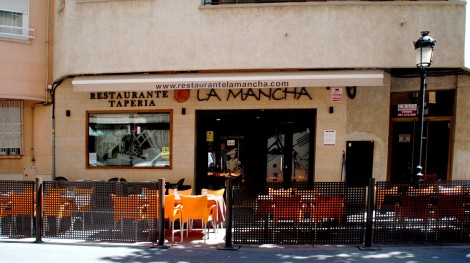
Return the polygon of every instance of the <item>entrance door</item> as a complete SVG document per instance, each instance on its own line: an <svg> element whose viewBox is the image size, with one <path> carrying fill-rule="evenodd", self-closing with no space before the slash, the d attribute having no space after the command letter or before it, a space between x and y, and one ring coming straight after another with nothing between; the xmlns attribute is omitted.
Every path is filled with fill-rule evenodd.
<svg viewBox="0 0 470 263"><path fill-rule="evenodd" d="M448 169L449 165L450 139L450 119L428 119L424 122L423 131L423 148L421 164L423 168L422 173L426 180L447 180L449 175ZM416 141L418 138L418 123L415 121L408 121L406 122L396 122L392 123L392 143L391 176L390 180L393 182L409 182L415 171L415 167L419 164L413 158L417 153Z"/></svg>
<svg viewBox="0 0 470 263"><path fill-rule="evenodd" d="M367 186L370 178L372 178L373 167L373 163L374 141L347 141L346 146L346 183L350 186Z"/></svg>
<svg viewBox="0 0 470 263"><path fill-rule="evenodd" d="M255 190L264 189L263 185L267 182L283 182L286 188L293 182L313 182L313 161L314 131L316 113L314 109L290 110L236 110L214 111L196 111L197 140L196 171L197 189L223 184L224 175L235 173L240 175L240 182L248 184ZM237 169L230 168L229 162L236 156ZM212 166L210 159L214 159Z"/></svg>
<svg viewBox="0 0 470 263"><path fill-rule="evenodd" d="M267 131L267 155L266 168L267 172L266 177L266 182L286 182L286 186L293 182L306 182L308 181L310 140L311 135L308 128L293 130L295 129L286 129L282 132L278 127Z"/></svg>

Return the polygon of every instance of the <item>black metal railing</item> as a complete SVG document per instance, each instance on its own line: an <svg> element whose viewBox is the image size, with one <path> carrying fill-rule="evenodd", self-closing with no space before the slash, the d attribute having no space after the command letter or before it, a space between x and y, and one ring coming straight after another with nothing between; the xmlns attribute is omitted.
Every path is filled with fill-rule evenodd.
<svg viewBox="0 0 470 263"><path fill-rule="evenodd" d="M376 195L374 228L373 243L393 244L412 243L447 243L470 242L470 197L469 193L470 187L470 181L444 181L442 182L421 182L418 188L414 188L409 184L398 184L386 182L378 182L376 186Z"/></svg>
<svg viewBox="0 0 470 263"><path fill-rule="evenodd" d="M333 243L354 244L363 244L366 192L364 187L348 187L343 183L315 183L312 187L305 183L294 183L290 189L283 189L282 184L274 183L268 183L266 192L258 195L253 195L251 189L243 186L237 187L234 191L234 243L244 243L295 244L329 244Z"/></svg>
<svg viewBox="0 0 470 263"><path fill-rule="evenodd" d="M34 237L34 228L35 210L36 184L32 181L0 181L0 236L17 237Z"/></svg>
<svg viewBox="0 0 470 263"><path fill-rule="evenodd" d="M133 182L44 182L44 186L42 198L43 232L43 237L49 238L95 240L108 241L156 241L157 235L157 210L158 182L137 183Z"/></svg>
<svg viewBox="0 0 470 263"><path fill-rule="evenodd" d="M373 244L398 244L461 243L470 241L470 181L421 182L417 187L404 183L376 182L372 179L366 187L352 187L344 183L330 182L312 183L293 183L290 189L283 189L283 183L267 183L265 188L253 188L243 184L233 185L228 178L226 192L227 213L226 222L226 243L229 248L234 244L354 244L369 246ZM163 219L164 207L159 193L164 191L164 180L157 182L64 182L48 181L40 184L28 181L0 181L0 236L15 238L36 237L36 241L41 241L43 236L50 239L72 239L102 241L123 241L128 242L147 241L163 243L169 236L165 237L165 229L169 228L169 222Z"/></svg>

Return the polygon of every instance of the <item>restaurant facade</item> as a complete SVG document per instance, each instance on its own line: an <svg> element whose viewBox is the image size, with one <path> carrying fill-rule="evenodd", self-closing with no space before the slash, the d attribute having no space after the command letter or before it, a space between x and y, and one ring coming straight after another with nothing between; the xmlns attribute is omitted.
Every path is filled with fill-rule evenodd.
<svg viewBox="0 0 470 263"><path fill-rule="evenodd" d="M196 1L74 1L56 2L55 21L53 105L52 178L63 177L70 181L124 179L128 181L155 181L161 177L172 183L182 179L194 189L223 187L227 175L253 186L269 182L282 182L287 186L292 182L348 182L362 184L372 177L379 181L410 181L415 166L418 92L420 85L419 72L415 69L413 41L419 38L421 29L429 29L438 42L433 64L428 71L425 116L424 173L438 180L467 179L469 145L467 124L469 103L468 78L464 70L465 3L445 1L421 2L365 2L361 1L284 3L206 4ZM371 17L367 24L361 17Z"/></svg>

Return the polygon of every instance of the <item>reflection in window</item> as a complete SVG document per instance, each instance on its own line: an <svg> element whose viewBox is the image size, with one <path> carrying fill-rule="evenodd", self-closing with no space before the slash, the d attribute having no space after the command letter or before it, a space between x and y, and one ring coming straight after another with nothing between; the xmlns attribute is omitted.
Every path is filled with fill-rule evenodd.
<svg viewBox="0 0 470 263"><path fill-rule="evenodd" d="M145 113L88 113L88 151L89 159L88 166L92 166L157 167L170 168L171 124L171 112L147 112Z"/></svg>

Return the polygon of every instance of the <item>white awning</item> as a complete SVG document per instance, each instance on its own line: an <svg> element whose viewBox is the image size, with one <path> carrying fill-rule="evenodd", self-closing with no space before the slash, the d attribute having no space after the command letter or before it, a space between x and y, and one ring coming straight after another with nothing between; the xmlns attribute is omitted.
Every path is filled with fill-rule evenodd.
<svg viewBox="0 0 470 263"><path fill-rule="evenodd" d="M72 81L74 92L128 91L163 90L188 89L197 89L212 88L216 89L239 88L273 88L296 87L316 87L359 86L383 86L384 73L378 70L365 71L350 70L346 71L328 71L270 72L248 73L215 73L211 74L207 73L183 74L150 74L128 75L87 76L75 77Z"/></svg>

